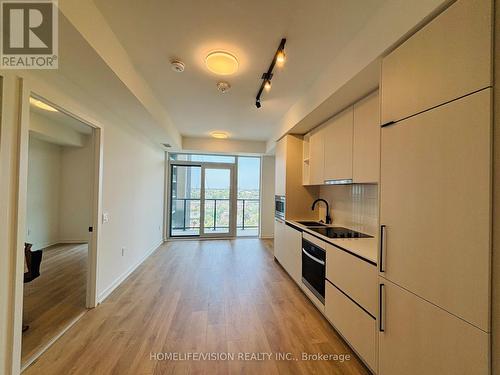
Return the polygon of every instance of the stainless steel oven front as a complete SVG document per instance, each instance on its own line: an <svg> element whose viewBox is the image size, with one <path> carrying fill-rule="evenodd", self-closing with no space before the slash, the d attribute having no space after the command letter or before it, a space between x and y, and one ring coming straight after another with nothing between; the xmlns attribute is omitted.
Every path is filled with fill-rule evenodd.
<svg viewBox="0 0 500 375"><path fill-rule="evenodd" d="M304 239L302 241L302 280L304 284L319 300L323 305L325 302L325 285L326 263L326 253L324 249Z"/></svg>

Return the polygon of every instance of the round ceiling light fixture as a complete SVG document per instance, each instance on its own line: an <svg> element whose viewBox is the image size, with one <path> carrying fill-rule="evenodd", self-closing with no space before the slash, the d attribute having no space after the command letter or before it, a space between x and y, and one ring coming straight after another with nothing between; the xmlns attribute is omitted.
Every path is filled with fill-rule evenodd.
<svg viewBox="0 0 500 375"><path fill-rule="evenodd" d="M227 139L229 137L227 133L226 132L218 131L214 131L209 134L214 138L221 139Z"/></svg>
<svg viewBox="0 0 500 375"><path fill-rule="evenodd" d="M30 97L29 102L30 100L30 104L44 110L51 112L57 112L59 111L55 108L44 102L39 100L32 97Z"/></svg>
<svg viewBox="0 0 500 375"><path fill-rule="evenodd" d="M227 82L223 81L221 81L217 83L217 88L220 92L224 94L231 89L231 85Z"/></svg>
<svg viewBox="0 0 500 375"><path fill-rule="evenodd" d="M208 69L212 72L219 75L231 75L237 72L239 65L237 58L232 54L228 52L224 51L213 51L206 56L205 62Z"/></svg>

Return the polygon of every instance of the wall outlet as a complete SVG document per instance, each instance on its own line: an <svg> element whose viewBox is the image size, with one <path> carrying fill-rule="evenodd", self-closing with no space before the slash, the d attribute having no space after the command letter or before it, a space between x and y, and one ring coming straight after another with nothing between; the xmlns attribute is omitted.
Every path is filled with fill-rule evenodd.
<svg viewBox="0 0 500 375"><path fill-rule="evenodd" d="M125 252L126 248L125 250L125 247L122 247L121 250L121 256L124 256Z"/></svg>
<svg viewBox="0 0 500 375"><path fill-rule="evenodd" d="M110 219L109 217L109 213L107 212L103 212L102 215L102 223L105 224L103 223L108 223Z"/></svg>

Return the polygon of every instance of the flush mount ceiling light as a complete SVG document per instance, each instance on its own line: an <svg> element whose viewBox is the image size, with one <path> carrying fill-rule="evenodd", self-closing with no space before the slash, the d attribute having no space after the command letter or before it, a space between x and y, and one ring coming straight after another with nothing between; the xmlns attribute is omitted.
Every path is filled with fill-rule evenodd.
<svg viewBox="0 0 500 375"><path fill-rule="evenodd" d="M263 90L270 91L272 86L271 81L273 77L273 72L275 65L282 67L286 60L286 55L285 50L286 38L282 38L279 46L268 69L268 71L263 74L261 78L262 82L257 95L255 104L257 108L261 108L261 97Z"/></svg>
<svg viewBox="0 0 500 375"><path fill-rule="evenodd" d="M229 137L227 133L226 132L218 131L214 131L209 134L214 138L221 139L227 139Z"/></svg>
<svg viewBox="0 0 500 375"><path fill-rule="evenodd" d="M41 109L52 112L57 112L59 111L55 108L49 105L44 102L39 100L32 97L30 97L30 104L35 106Z"/></svg>
<svg viewBox="0 0 500 375"><path fill-rule="evenodd" d="M215 51L208 54L205 60L206 65L209 70L214 73L220 75L231 75L237 72L239 65L239 63L236 57L230 53L225 51Z"/></svg>

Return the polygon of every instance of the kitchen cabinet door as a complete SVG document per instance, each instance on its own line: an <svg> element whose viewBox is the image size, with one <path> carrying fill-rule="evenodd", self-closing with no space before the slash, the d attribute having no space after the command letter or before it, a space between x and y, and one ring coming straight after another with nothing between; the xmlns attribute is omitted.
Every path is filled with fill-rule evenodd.
<svg viewBox="0 0 500 375"><path fill-rule="evenodd" d="M488 356L489 348L488 334L438 307L386 280L379 278L382 285L382 308L381 315L384 332L379 332L379 375L417 375L428 374L451 375L487 375L489 362Z"/></svg>
<svg viewBox="0 0 500 375"><path fill-rule="evenodd" d="M353 112L353 182L358 183L375 183L379 181L380 165L380 137L379 96L378 91L354 104Z"/></svg>
<svg viewBox="0 0 500 375"><path fill-rule="evenodd" d="M384 277L484 330L489 331L490 235L491 179L491 89L486 89L478 93L463 98L382 129L381 164L380 223L385 226L382 265Z"/></svg>
<svg viewBox="0 0 500 375"><path fill-rule="evenodd" d="M286 258L284 267L295 282L299 284L301 283L302 275L302 255L301 251L302 247L302 232L299 231L285 224L285 236L286 240L285 258Z"/></svg>
<svg viewBox="0 0 500 375"><path fill-rule="evenodd" d="M328 244L326 247L326 277L329 281L351 297L357 303L374 316L377 314L377 286L378 274L376 266L356 257L351 254L332 245Z"/></svg>
<svg viewBox="0 0 500 375"><path fill-rule="evenodd" d="M277 142L275 152L275 195L279 195L284 196L286 193L286 136Z"/></svg>
<svg viewBox="0 0 500 375"><path fill-rule="evenodd" d="M352 179L353 157L353 107L351 106L336 116L325 125L324 132L324 180L339 180Z"/></svg>
<svg viewBox="0 0 500 375"><path fill-rule="evenodd" d="M316 129L311 132L309 142L309 181L311 185L320 185L324 183L324 128L320 127L319 129Z"/></svg>
<svg viewBox="0 0 500 375"><path fill-rule="evenodd" d="M386 57L382 61L381 91L382 123L399 120L486 87L492 85L492 0L458 0Z"/></svg>
<svg viewBox="0 0 500 375"><path fill-rule="evenodd" d="M281 219L275 218L274 227L274 257L283 265L286 244L285 227L285 223Z"/></svg>
<svg viewBox="0 0 500 375"><path fill-rule="evenodd" d="M328 319L354 349L357 353L368 365L372 369L376 369L376 341L377 337L376 320L365 312L337 288L328 281L326 281L325 296L325 314Z"/></svg>

